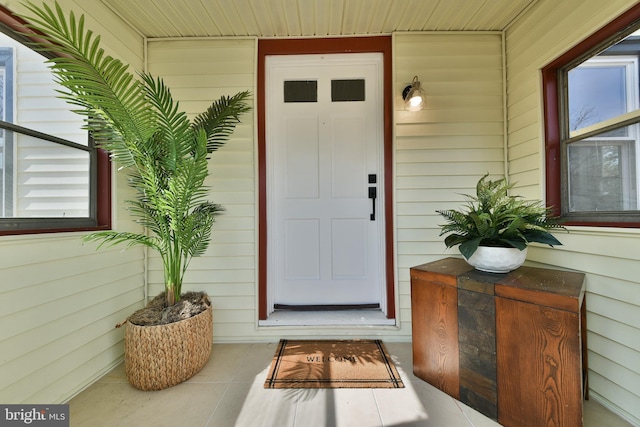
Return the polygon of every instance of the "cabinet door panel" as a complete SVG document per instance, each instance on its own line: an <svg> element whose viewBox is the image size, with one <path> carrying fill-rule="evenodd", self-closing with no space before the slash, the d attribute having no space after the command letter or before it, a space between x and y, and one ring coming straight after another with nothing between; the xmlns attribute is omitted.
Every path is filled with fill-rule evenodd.
<svg viewBox="0 0 640 427"><path fill-rule="evenodd" d="M455 287L420 279L412 278L412 313L414 374L455 398L459 398L459 358L458 333L457 291Z"/></svg>
<svg viewBox="0 0 640 427"><path fill-rule="evenodd" d="M498 400L498 422L507 426L582 426L580 320L578 314L508 299L496 297L496 321Z"/></svg>

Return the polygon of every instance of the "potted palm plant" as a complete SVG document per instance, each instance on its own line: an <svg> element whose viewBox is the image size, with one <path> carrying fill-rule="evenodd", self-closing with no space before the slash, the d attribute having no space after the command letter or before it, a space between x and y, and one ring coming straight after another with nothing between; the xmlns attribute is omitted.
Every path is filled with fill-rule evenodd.
<svg viewBox="0 0 640 427"><path fill-rule="evenodd" d="M525 201L520 197L507 194L514 184L507 184L506 179L488 180L488 174L480 179L476 186L476 196L465 195L466 205L462 210L436 210L447 220L441 227L441 236L446 234L445 243L448 248L459 245L460 252L471 265L480 270L497 273L505 273L522 265L526 258L528 244L534 242L551 245L562 245L549 231L555 229L565 229L540 201Z"/></svg>
<svg viewBox="0 0 640 427"><path fill-rule="evenodd" d="M45 4L41 7L28 2L27 7L34 16L25 17L40 39L33 46L36 50L55 53L49 65L61 87L61 97L76 107L76 112L84 116L87 128L98 146L107 151L114 162L129 174L129 183L136 191L135 199L127 201L131 214L144 230L138 233L112 230L95 232L85 236L85 241L101 241L99 246L116 244L143 245L158 252L164 267L165 292L151 302L145 311L129 318L125 334L125 365L129 381L136 387L148 390L165 388L185 380L200 370L209 357L212 340L211 304L205 293L188 293L185 298L182 293L183 277L192 258L202 255L208 247L215 218L222 210L221 206L207 200L208 188L205 184L209 155L227 142L242 114L250 110L247 91L229 97L223 96L191 121L181 109L162 80L146 73L132 74L126 64L105 54L100 45L100 38L84 27L84 16L76 18L72 12L67 16L56 2L53 9Z"/></svg>

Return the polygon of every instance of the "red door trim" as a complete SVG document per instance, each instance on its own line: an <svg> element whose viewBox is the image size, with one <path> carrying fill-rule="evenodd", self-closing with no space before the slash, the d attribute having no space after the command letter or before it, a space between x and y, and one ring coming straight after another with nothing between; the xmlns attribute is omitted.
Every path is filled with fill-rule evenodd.
<svg viewBox="0 0 640 427"><path fill-rule="evenodd" d="M390 36L302 39L267 39L258 41L257 119L258 123L258 212L259 218L258 243L259 247L258 266L258 312L260 320L267 320L267 210L265 126L265 59L267 55L284 55L379 52L383 53L384 129L384 166L386 269L386 293L388 318L395 319L395 298L393 236L393 180L392 116L393 112L391 47L392 43Z"/></svg>

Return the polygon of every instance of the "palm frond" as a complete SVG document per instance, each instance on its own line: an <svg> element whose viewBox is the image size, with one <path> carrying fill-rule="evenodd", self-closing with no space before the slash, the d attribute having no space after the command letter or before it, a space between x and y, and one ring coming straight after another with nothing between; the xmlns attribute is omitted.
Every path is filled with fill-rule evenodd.
<svg viewBox="0 0 640 427"><path fill-rule="evenodd" d="M144 90L150 103L157 110L157 116L158 132L162 135L161 144L154 144L162 151L162 155L155 157L162 162L165 168L172 171L176 169L180 159L190 155L192 150L192 142L193 132L189 121L186 114L179 110L179 103L174 101L169 89L159 77L155 79L150 75L142 72L141 77L144 83Z"/></svg>
<svg viewBox="0 0 640 427"><path fill-rule="evenodd" d="M85 235L82 240L86 242L99 241L98 249L103 246L111 246L123 243L127 243L127 248L135 245L141 245L156 249L157 249L157 243L154 238L148 236L143 234L128 232L104 231L100 231Z"/></svg>
<svg viewBox="0 0 640 427"><path fill-rule="evenodd" d="M215 220L215 217L225 210L221 205L205 202L194 209L182 222L183 239L185 253L191 256L202 256L208 247L212 229L212 225Z"/></svg>
<svg viewBox="0 0 640 427"><path fill-rule="evenodd" d="M209 135L208 139L207 148L209 153L215 151L225 144L235 128L239 120L240 115L250 111L250 107L246 102L250 95L249 91L242 91L233 96L229 97L224 96L215 102L204 112L200 114L194 119L193 124L194 128L202 128Z"/></svg>

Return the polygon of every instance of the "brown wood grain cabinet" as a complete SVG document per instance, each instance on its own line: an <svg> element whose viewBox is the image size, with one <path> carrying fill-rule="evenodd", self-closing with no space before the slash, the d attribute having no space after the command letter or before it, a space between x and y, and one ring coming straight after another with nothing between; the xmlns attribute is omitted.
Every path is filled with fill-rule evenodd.
<svg viewBox="0 0 640 427"><path fill-rule="evenodd" d="M522 267L505 275L477 271L460 258L447 258L410 269L412 313L413 367L415 375L505 426L540 426L582 426L583 405L586 364L585 286L583 273L528 267Z"/></svg>

